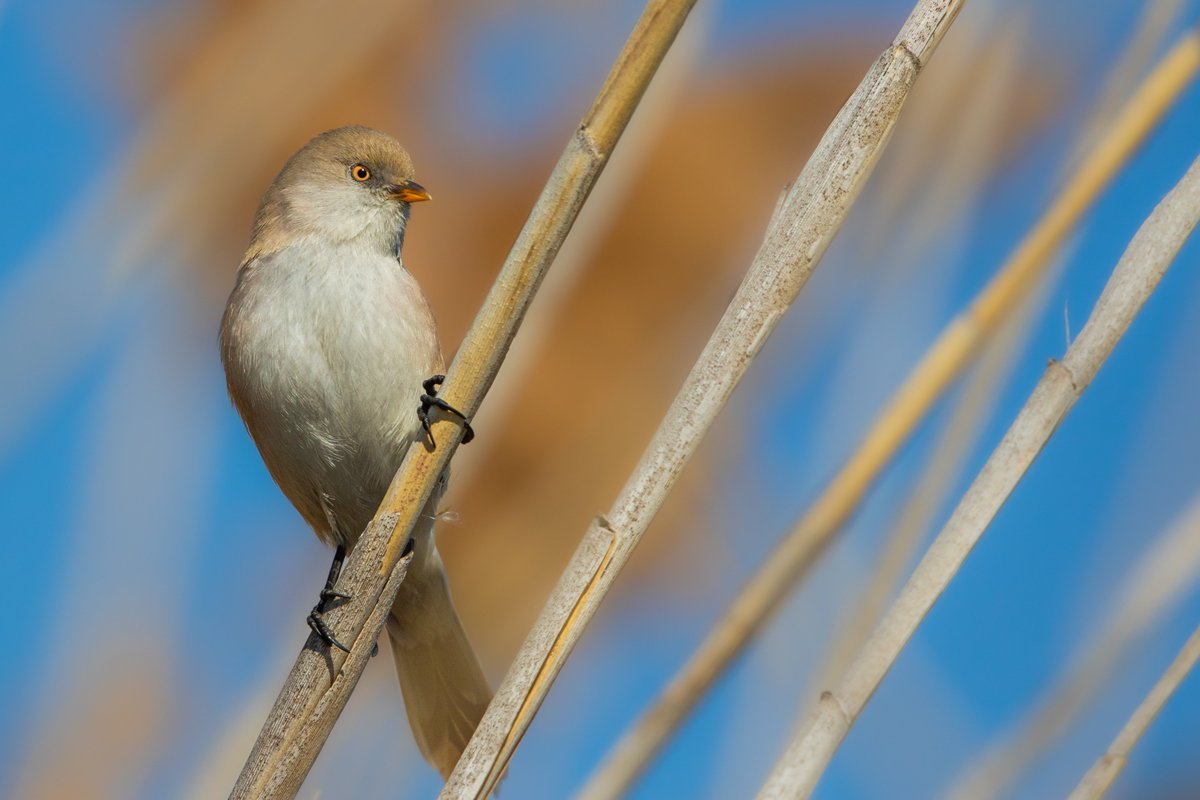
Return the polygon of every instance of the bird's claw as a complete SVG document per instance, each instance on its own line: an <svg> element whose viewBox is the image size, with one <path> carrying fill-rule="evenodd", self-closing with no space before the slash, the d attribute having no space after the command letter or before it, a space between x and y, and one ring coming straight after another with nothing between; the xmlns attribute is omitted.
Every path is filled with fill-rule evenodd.
<svg viewBox="0 0 1200 800"><path fill-rule="evenodd" d="M323 616L332 601L350 599L351 595L337 590L335 586L340 574L346 552L346 548L340 544L336 550L325 584L319 594L319 600L307 617L306 621L311 630L328 646L335 647L349 653L349 649L334 636Z"/></svg>
<svg viewBox="0 0 1200 800"><path fill-rule="evenodd" d="M322 614L326 609L329 602L335 600L347 600L351 598L351 595L334 589L330 587L325 587L319 594L320 601L317 607Z"/></svg>
<svg viewBox="0 0 1200 800"><path fill-rule="evenodd" d="M466 415L437 395L437 388L445 379L445 375L435 375L422 382L422 386L425 392L420 399L420 406L418 412L418 418L433 447L436 449L436 441L433 435L429 418L429 410L435 407L445 412L458 417L463 423L463 434L461 443L466 444L474 439L475 433Z"/></svg>
<svg viewBox="0 0 1200 800"><path fill-rule="evenodd" d="M307 618L307 624L316 636L322 640L328 646L335 647L349 654L350 649L335 637L325 621L320 610L320 605L317 605L312 611Z"/></svg>

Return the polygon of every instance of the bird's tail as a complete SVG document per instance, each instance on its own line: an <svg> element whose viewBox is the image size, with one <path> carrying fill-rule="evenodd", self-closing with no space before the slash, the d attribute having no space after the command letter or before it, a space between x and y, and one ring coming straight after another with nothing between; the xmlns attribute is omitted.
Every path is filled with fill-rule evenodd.
<svg viewBox="0 0 1200 800"><path fill-rule="evenodd" d="M403 583L389 616L387 627L409 722L420 753L447 779L471 737L492 697L492 692L456 612L439 556L433 549L419 566L416 562Z"/></svg>

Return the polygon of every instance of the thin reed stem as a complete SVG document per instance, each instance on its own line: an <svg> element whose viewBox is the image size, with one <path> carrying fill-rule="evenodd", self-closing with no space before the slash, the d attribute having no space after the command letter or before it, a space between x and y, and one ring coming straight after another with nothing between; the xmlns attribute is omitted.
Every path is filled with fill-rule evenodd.
<svg viewBox="0 0 1200 800"><path fill-rule="evenodd" d="M1127 763L1128 756L1175 691L1182 683L1200 659L1200 628L1197 628L1164 674L1132 715L1103 756L1092 766L1069 796L1068 800L1098 800L1105 795Z"/></svg>

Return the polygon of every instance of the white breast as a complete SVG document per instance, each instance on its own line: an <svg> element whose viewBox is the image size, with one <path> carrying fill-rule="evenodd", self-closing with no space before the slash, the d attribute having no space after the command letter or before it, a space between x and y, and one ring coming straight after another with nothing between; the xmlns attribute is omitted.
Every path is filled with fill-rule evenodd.
<svg viewBox="0 0 1200 800"><path fill-rule="evenodd" d="M443 369L435 326L428 305L415 280L395 259L348 244L319 246L310 240L270 255L245 267L230 301L222 331L222 354L233 398L277 483L323 539L352 545L371 518L411 440L420 432L417 416L422 381Z"/></svg>

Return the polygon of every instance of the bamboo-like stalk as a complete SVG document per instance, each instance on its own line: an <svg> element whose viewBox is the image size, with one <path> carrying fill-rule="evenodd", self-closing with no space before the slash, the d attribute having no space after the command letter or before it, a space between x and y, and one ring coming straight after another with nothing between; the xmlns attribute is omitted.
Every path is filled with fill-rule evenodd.
<svg viewBox="0 0 1200 800"><path fill-rule="evenodd" d="M1087 209L1191 81L1200 65L1200 34L1193 30L1172 49L1130 100L1103 139L984 291L947 327L885 407L845 466L770 556L659 698L627 731L590 780L581 796L590 800L618 797L630 786L711 685L771 617L808 567L858 506L865 493L947 389L975 357L981 346L1032 288L1054 253Z"/></svg>
<svg viewBox="0 0 1200 800"><path fill-rule="evenodd" d="M282 798L295 796L366 664L407 568L408 559L400 557L405 543L424 514L429 523L437 510L425 506L461 439L462 428L455 422L442 417L433 423L437 449L411 446L373 520L348 559L339 587L352 598L328 614L327 621L338 640L353 643L349 655L309 640L288 677L233 790L231 798ZM533 297L658 66L696 0L650 0L592 106L570 140L447 373L442 395L451 405L473 416L492 382Z"/></svg>
<svg viewBox="0 0 1200 800"><path fill-rule="evenodd" d="M1184 176L1146 219L1124 252L1082 331L1061 361L1052 361L1017 417L914 572L885 617L835 691L823 693L815 711L782 755L759 795L762 800L808 797L855 720L915 631L1037 456L1108 358L1200 220L1200 161L1198 157Z"/></svg>
<svg viewBox="0 0 1200 800"><path fill-rule="evenodd" d="M590 526L440 797L445 798L485 798L491 793L520 740L585 627L657 512L691 454L788 306L802 288L840 226L887 141L913 83L961 7L961 0L920 0L892 45L879 57L826 132L794 185L784 194L771 220L763 243L739 289L611 511Z"/></svg>
<svg viewBox="0 0 1200 800"><path fill-rule="evenodd" d="M1129 754L1155 719L1163 707L1200 659L1200 626L1191 635L1170 666L1133 713L1103 756L1092 766L1069 796L1068 800L1098 800L1105 795L1127 763Z"/></svg>
<svg viewBox="0 0 1200 800"><path fill-rule="evenodd" d="M1004 795L1012 783L1039 757L1045 755L1090 704L1136 640L1174 608L1185 595L1200 583L1200 496L1196 497L1132 570L1123 587L1113 594L1110 614L1099 634L1072 656L1070 664L1012 730L957 779L946 796L958 800L990 800Z"/></svg>

